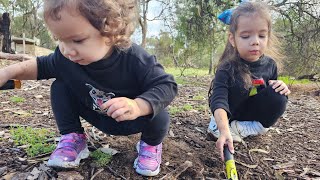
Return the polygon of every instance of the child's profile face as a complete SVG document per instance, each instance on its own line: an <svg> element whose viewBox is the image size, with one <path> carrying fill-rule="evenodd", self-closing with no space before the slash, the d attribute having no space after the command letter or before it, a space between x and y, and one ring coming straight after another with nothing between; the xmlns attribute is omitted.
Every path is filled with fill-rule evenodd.
<svg viewBox="0 0 320 180"><path fill-rule="evenodd" d="M84 17L74 10L70 10L70 8L64 8L59 12L60 20L53 20L52 18L48 18L46 22L49 29L53 35L58 41L60 50L63 55L75 63L82 65L86 65L100 60L113 50L107 43L108 38L102 36L98 30L92 26L88 20Z"/></svg>
<svg viewBox="0 0 320 180"><path fill-rule="evenodd" d="M255 14L252 14L248 16L240 16L238 20L237 30L233 36L233 34L229 34L229 42L236 48L239 53L241 58L247 61L252 62L257 61L264 53L268 43L268 31L269 33L268 23L266 19L259 16Z"/></svg>

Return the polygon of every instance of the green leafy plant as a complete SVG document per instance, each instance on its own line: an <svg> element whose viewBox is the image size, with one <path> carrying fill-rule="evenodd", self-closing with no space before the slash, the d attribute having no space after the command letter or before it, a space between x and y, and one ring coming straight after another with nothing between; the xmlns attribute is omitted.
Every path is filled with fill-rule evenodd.
<svg viewBox="0 0 320 180"><path fill-rule="evenodd" d="M194 95L192 99L195 100L204 100L206 98L204 96L200 95L196 95L195 97Z"/></svg>
<svg viewBox="0 0 320 180"><path fill-rule="evenodd" d="M14 96L10 98L10 101L16 103L24 102L26 100L24 98L16 96Z"/></svg>
<svg viewBox="0 0 320 180"><path fill-rule="evenodd" d="M106 165L111 161L112 157L112 155L110 154L105 153L98 149L96 150L90 154L90 158L91 156L94 160L94 162L98 167L102 167Z"/></svg>
<svg viewBox="0 0 320 180"><path fill-rule="evenodd" d="M193 108L193 106L189 104L185 104L182 108L183 110L188 111L192 110Z"/></svg>
<svg viewBox="0 0 320 180"><path fill-rule="evenodd" d="M48 153L53 151L55 147L55 144L51 144L47 142L49 138L53 138L55 134L46 129L41 128L37 129L29 127L20 127L22 126L15 128L11 127L10 129L10 133L16 146L27 145L26 152L29 157L33 157L38 155L41 154Z"/></svg>
<svg viewBox="0 0 320 180"><path fill-rule="evenodd" d="M175 106L170 106L169 109L169 113L172 115L174 115L180 112L182 110Z"/></svg>

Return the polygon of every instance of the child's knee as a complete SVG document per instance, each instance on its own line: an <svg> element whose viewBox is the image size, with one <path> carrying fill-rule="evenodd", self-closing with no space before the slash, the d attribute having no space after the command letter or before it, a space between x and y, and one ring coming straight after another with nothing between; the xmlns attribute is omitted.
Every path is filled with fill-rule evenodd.
<svg viewBox="0 0 320 180"><path fill-rule="evenodd" d="M266 89L268 97L268 101L272 102L270 103L276 105L277 105L277 104L281 106L285 106L287 104L288 98L287 96L283 95L278 92L275 91L275 88L274 90L270 84Z"/></svg>

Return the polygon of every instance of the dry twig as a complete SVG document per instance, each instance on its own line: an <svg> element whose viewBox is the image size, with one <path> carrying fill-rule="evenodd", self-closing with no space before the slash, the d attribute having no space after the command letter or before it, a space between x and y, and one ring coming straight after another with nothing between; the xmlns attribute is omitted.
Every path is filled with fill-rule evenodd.
<svg viewBox="0 0 320 180"><path fill-rule="evenodd" d="M161 178L159 179L162 180L176 180L178 176L182 173L188 168L193 166L192 162L188 161L185 161L183 164L173 171L167 174Z"/></svg>

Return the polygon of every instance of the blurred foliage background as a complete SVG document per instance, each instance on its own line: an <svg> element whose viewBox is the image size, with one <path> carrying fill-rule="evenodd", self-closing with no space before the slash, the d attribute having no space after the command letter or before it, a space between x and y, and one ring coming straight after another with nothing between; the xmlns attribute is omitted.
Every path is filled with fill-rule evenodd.
<svg viewBox="0 0 320 180"><path fill-rule="evenodd" d="M228 27L219 21L217 17L223 10L231 8L238 4L238 1L226 0L138 0L140 9L140 17L137 30L141 37L138 43L145 47L149 52L156 55L159 61L167 68L172 67L180 69L181 75L183 75L184 69L193 68L206 69L209 74L213 74L217 62L224 48L226 41ZM275 31L282 42L282 49L285 56L283 63L283 68L281 74L292 77L297 77L308 74L319 74L320 70L320 0L270 0L265 2L272 7L273 26ZM51 49L55 48L56 44L51 38L49 33L46 29L42 14L42 8L43 4L42 0L0 0L0 13L9 12L11 19L11 36L22 37L23 32L29 39L35 37L41 40L41 46ZM159 29L158 35L154 36L148 36L148 23L156 20L161 21L165 28ZM150 3L156 3L159 13L155 15L153 11L150 7ZM149 17L152 12L152 18Z"/></svg>

